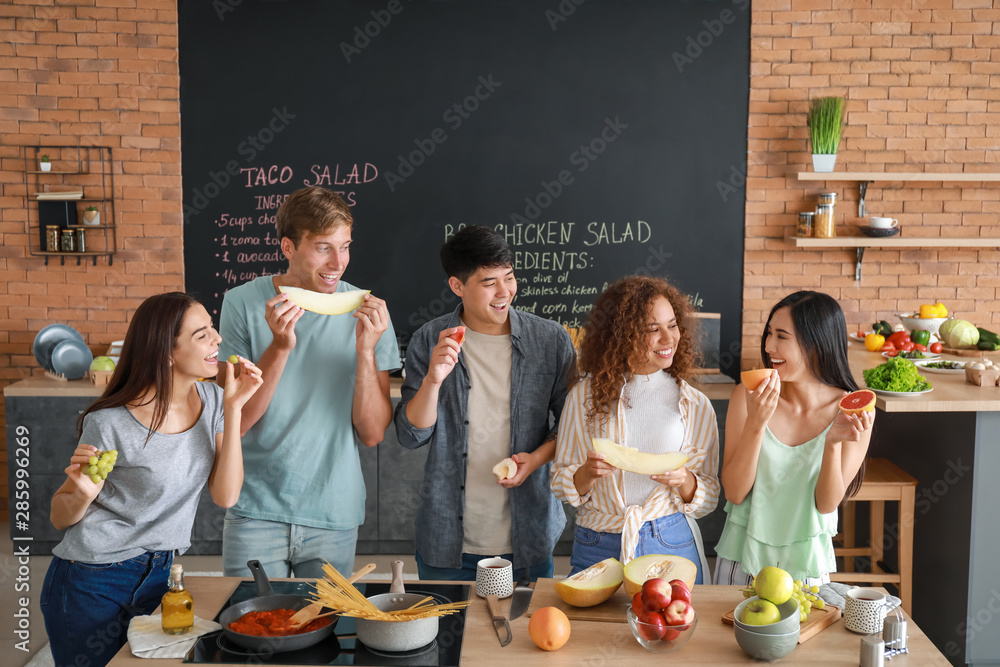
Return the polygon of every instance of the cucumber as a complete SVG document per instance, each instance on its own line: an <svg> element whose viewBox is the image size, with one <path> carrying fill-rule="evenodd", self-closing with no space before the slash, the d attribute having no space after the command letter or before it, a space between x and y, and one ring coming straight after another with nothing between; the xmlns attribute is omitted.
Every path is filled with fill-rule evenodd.
<svg viewBox="0 0 1000 667"><path fill-rule="evenodd" d="M1000 345L1000 335L984 329L982 328L977 328L980 335L980 342L992 343L993 344ZM982 349L998 349L996 348L979 348Z"/></svg>
<svg viewBox="0 0 1000 667"><path fill-rule="evenodd" d="M981 339L977 345L978 350L993 351L1000 350L1000 343L989 341L985 341Z"/></svg>

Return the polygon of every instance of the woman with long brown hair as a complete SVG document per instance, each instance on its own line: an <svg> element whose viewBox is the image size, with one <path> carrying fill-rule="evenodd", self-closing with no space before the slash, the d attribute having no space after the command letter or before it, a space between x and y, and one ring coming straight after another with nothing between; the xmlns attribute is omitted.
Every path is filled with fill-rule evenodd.
<svg viewBox="0 0 1000 667"><path fill-rule="evenodd" d="M244 358L238 379L231 364L217 361L220 338L206 309L190 295L176 292L149 297L138 307L129 326L119 362L104 393L79 419L80 441L66 469L67 479L53 496L50 518L55 528L66 531L54 554L43 584L40 604L56 665L86 664L104 666L125 642L130 618L152 613L166 590L173 553L183 553L190 545L191 531L202 488L207 484L215 503L226 508L237 501L243 480L240 428L241 408L263 382L258 368ZM82 469L98 449L119 452L113 471L95 483ZM218 373L225 373L225 388L198 380Z"/></svg>
<svg viewBox="0 0 1000 667"><path fill-rule="evenodd" d="M624 562L646 554L672 554L687 557L698 565L697 584L708 580L696 519L711 512L718 502L718 432L715 413L708 398L688 383L700 357L693 333L692 309L688 298L664 279L629 275L611 284L598 299L588 319L580 349L580 376L569 393L560 422L551 485L556 496L577 507L577 523L571 565L571 574L611 556ZM689 456L686 464L674 471L648 476L620 470L606 462L603 455L592 450L591 439L599 437L649 453L683 452Z"/></svg>

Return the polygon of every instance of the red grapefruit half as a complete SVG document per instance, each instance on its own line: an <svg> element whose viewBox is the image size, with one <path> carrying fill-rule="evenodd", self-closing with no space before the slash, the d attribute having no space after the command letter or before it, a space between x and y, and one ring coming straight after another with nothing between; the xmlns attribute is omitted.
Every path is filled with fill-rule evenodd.
<svg viewBox="0 0 1000 667"><path fill-rule="evenodd" d="M771 375L773 371L772 369L759 369L755 370L745 371L741 373L741 382L746 386L748 390L752 391L756 390L763 380Z"/></svg>
<svg viewBox="0 0 1000 667"><path fill-rule="evenodd" d="M847 414L857 414L864 411L873 411L875 408L876 396L874 392L870 390L864 389L862 390L854 391L843 398L840 403L840 410Z"/></svg>

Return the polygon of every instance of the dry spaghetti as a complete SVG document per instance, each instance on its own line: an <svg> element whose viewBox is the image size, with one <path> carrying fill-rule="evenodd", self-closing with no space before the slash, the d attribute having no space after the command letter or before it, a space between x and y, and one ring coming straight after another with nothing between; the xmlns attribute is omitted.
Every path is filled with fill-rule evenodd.
<svg viewBox="0 0 1000 667"><path fill-rule="evenodd" d="M328 562L323 567L325 578L317 580L315 600L327 607L339 611L344 616L374 620L391 621L405 621L456 613L470 604L470 600L436 605L424 604L434 599L428 597L407 609L387 612L379 609L351 584Z"/></svg>

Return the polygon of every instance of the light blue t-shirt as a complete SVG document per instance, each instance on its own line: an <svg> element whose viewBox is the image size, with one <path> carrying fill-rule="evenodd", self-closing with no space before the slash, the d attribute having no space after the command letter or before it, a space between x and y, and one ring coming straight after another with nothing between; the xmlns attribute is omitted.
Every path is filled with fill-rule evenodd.
<svg viewBox="0 0 1000 667"><path fill-rule="evenodd" d="M296 342L266 412L242 439L245 477L238 503L232 508L235 513L247 517L336 530L352 529L364 523L365 489L352 419L352 409L357 359L355 330L357 321L351 314L323 315L307 311L295 325ZM220 321L220 360L234 353L257 362L273 339L265 318L266 302L277 294L270 276L264 276L231 290L224 297ZM376 367L380 371L390 371L401 367L394 329L391 322L375 346ZM358 289L343 281L338 284L337 292Z"/></svg>

